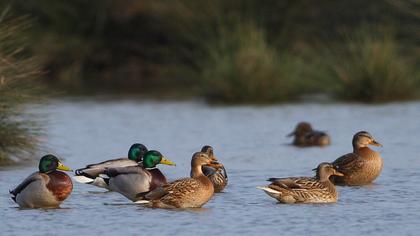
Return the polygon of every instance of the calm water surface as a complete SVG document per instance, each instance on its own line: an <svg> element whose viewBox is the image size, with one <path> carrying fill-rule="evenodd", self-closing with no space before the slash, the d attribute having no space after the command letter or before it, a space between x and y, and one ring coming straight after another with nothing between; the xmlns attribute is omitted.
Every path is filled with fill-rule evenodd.
<svg viewBox="0 0 420 236"><path fill-rule="evenodd" d="M142 142L150 148L159 150L169 158L177 163L177 167L163 166L159 167L171 180L189 175L191 155L205 144L214 146L216 155L228 171L230 184L224 193L216 194L202 210L173 210L151 209L131 204L118 193L107 193L96 187L75 183L72 195L62 204L62 209L46 210L19 210L9 197L8 190L13 188L28 175L37 169L37 164L26 167L0 169L0 223L1 235L109 235L117 233L121 235L145 235L149 234L170 235L222 235L231 234L254 235L323 235L331 233L337 235L418 235L420 227L420 178L419 165L420 103L411 103L380 105L375 106L347 104L306 104L260 107L250 106L228 107L212 107L196 102L163 102L128 100L85 101L81 99L56 100L38 110L49 115L45 142L52 151L64 159L66 164L73 168L115 157L125 156L130 145L135 142ZM312 168L322 161L331 161L341 155L351 151L351 141L353 134L360 130L368 130L385 146L375 149L380 151L385 161L384 171L373 185L364 187L339 187L340 198L337 204L305 205L282 205L254 187L266 184L265 179L269 177L313 176ZM286 144L292 141L284 136L294 128L297 121L311 121L315 127L331 134L333 142L330 147L300 149Z"/></svg>

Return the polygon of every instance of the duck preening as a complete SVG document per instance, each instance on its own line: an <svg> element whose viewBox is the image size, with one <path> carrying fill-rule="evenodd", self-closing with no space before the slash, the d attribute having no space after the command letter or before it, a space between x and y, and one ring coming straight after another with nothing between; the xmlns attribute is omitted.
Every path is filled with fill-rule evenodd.
<svg viewBox="0 0 420 236"><path fill-rule="evenodd" d="M228 182L228 178L226 170L224 166L219 162L219 167L217 168L211 165L203 165L202 168L203 174L208 177L213 184L214 188L214 190L216 193L220 192L227 186ZM214 155L213 151L213 147L212 147L208 145L202 147L201 152L206 153L209 158L214 162L218 162L218 160ZM191 178L192 176L192 171L191 173Z"/></svg>

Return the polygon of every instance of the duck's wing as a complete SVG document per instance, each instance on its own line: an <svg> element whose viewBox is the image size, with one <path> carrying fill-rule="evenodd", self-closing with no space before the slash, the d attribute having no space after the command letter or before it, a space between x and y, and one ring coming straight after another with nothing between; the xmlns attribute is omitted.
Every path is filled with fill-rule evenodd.
<svg viewBox="0 0 420 236"><path fill-rule="evenodd" d="M185 179L180 179L159 187L145 195L145 199L150 200L163 199L161 198L170 199L168 198L175 199L179 199L189 194L193 194L200 185L197 180L196 180L192 178L183 178Z"/></svg>
<svg viewBox="0 0 420 236"><path fill-rule="evenodd" d="M141 167L137 165L135 166L116 167L110 168L105 168L103 172L103 174L107 175L109 177L115 177L119 175L134 174L141 174L147 171Z"/></svg>
<svg viewBox="0 0 420 236"><path fill-rule="evenodd" d="M347 154L342 156L337 159L333 162L332 163L336 169L344 174L345 174L349 171L355 168L360 168L363 166L363 162L361 160L359 155L355 153L349 153Z"/></svg>
<svg viewBox="0 0 420 236"><path fill-rule="evenodd" d="M77 176L84 176L88 178L94 179L104 172L105 168L113 168L129 166L134 166L138 164L134 161L127 158L117 158L119 159L114 159L94 164L87 165L85 168L83 168L75 170L76 177Z"/></svg>
<svg viewBox="0 0 420 236"><path fill-rule="evenodd" d="M12 198L16 203L16 196L31 183L39 180L42 181L44 180L42 176L41 176L39 172L35 172L29 176L21 183L14 189L10 191L9 189L9 193L12 194Z"/></svg>
<svg viewBox="0 0 420 236"><path fill-rule="evenodd" d="M218 173L226 179L228 179L228 176L225 168L224 167L223 165L222 167L220 167L217 171Z"/></svg>
<svg viewBox="0 0 420 236"><path fill-rule="evenodd" d="M275 189L281 188L286 189L302 189L302 190L311 188L313 184L317 182L314 178L308 177L292 177L290 178L269 178L268 181L272 182L269 186L269 187L273 187Z"/></svg>
<svg viewBox="0 0 420 236"><path fill-rule="evenodd" d="M329 192L328 186L318 181L314 178L304 177L299 178L287 178L279 180L273 182L267 187L271 189L280 193L280 192L284 194L284 196L288 196L294 198L296 202L305 202L309 199L315 199L324 196Z"/></svg>
<svg viewBox="0 0 420 236"><path fill-rule="evenodd" d="M211 166L205 166L207 165L202 166L203 175L208 176L215 175L215 174L219 175L224 178L227 179L228 179L227 173L225 168L223 167L225 166L218 167L220 168L215 168Z"/></svg>

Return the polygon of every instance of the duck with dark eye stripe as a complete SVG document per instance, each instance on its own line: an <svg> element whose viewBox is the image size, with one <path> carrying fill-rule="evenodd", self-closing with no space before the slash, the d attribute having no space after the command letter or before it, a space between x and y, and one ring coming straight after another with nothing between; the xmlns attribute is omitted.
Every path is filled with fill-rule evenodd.
<svg viewBox="0 0 420 236"><path fill-rule="evenodd" d="M217 169L213 166L207 165L203 165L202 168L203 174L208 177L213 184L214 188L214 192L218 193L219 192L220 192L227 186L228 182L228 178L227 173L224 166L220 163L219 164ZM201 152L206 153L210 159L214 162L217 162L218 160L214 155L212 146L207 145L202 147ZM190 173L191 177L192 177L192 172Z"/></svg>
<svg viewBox="0 0 420 236"><path fill-rule="evenodd" d="M136 166L106 168L100 176L108 186L110 190L121 194L132 201L136 201L142 198L139 193L145 193L150 191L167 183L166 177L162 173L156 166L160 164L170 165L175 166L175 163L165 158L159 151L151 150L144 155L143 161Z"/></svg>
<svg viewBox="0 0 420 236"><path fill-rule="evenodd" d="M338 171L344 174L344 176L332 176L331 179L335 184L340 185L358 186L372 183L381 173L383 166L383 161L379 153L369 148L368 145L382 147L382 145L375 140L371 134L365 131L360 131L353 136L352 144L353 146L353 152L342 156L337 159L332 163Z"/></svg>
<svg viewBox="0 0 420 236"><path fill-rule="evenodd" d="M267 194L282 203L331 203L336 202L338 198L338 194L334 185L329 178L331 176L341 176L343 174L334 169L333 165L329 163L321 163L316 169L316 177L302 177L280 178L271 178L267 181L273 182L270 185L256 188L264 190Z"/></svg>
<svg viewBox="0 0 420 236"><path fill-rule="evenodd" d="M77 181L81 183L90 184L99 187L108 189L108 186L99 175L107 168L111 168L131 166L136 166L142 161L145 154L148 150L144 145L139 143L134 143L130 148L128 152L128 156L124 158L113 159L94 164L87 165L85 168L77 169L75 172L76 175L72 178Z"/></svg>
<svg viewBox="0 0 420 236"><path fill-rule="evenodd" d="M324 132L315 130L314 131L310 123L304 122L299 122L294 131L287 136L289 137L294 136L293 145L301 147L318 146L323 146L330 145L331 141L329 135Z"/></svg>
<svg viewBox="0 0 420 236"><path fill-rule="evenodd" d="M53 155L44 155L39 162L39 171L32 174L28 177L12 191L10 191L13 200L22 208L56 208L71 194L73 187L71 179L67 174L58 170L70 171L70 168L66 167Z"/></svg>

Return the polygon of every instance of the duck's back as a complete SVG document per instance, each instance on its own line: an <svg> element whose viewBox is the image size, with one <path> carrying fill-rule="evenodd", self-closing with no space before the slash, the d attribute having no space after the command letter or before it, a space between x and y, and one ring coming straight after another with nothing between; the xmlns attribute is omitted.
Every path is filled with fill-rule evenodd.
<svg viewBox="0 0 420 236"><path fill-rule="evenodd" d="M294 141L294 145L305 147L306 146L325 146L330 144L331 143L329 135L324 132L318 131L310 131L305 134L299 135L295 137Z"/></svg>
<svg viewBox="0 0 420 236"><path fill-rule="evenodd" d="M300 178L273 178L268 180L273 182L268 187L278 192L279 193L271 192L271 193L266 191L268 194L283 203L320 203L337 202L338 194L333 184L329 182L320 182L314 178L306 177L302 177Z"/></svg>
<svg viewBox="0 0 420 236"><path fill-rule="evenodd" d="M214 189L213 185L205 175L195 178L188 178L182 179L172 182L165 186L163 186L163 191L167 192L159 199L153 202L154 207L167 208L193 208L200 207L209 201L214 193Z"/></svg>

